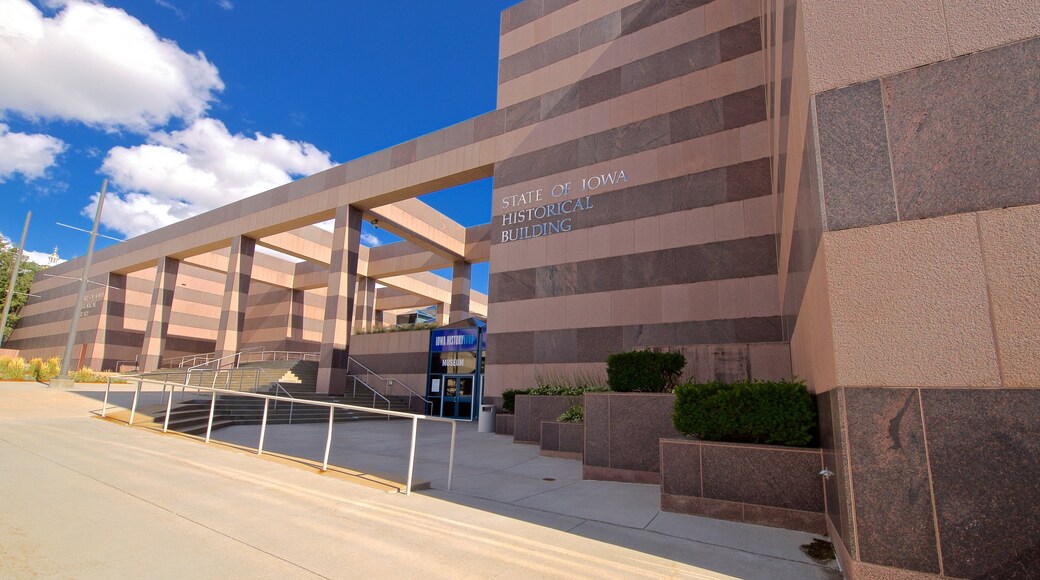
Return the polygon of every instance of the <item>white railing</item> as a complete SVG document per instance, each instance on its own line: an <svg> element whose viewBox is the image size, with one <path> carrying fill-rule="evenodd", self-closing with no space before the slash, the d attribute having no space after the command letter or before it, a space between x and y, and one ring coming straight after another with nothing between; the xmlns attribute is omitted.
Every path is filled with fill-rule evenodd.
<svg viewBox="0 0 1040 580"><path fill-rule="evenodd" d="M352 357L348 357L348 374L357 380L358 375L350 370L351 365L357 366L365 372L363 374L366 379L361 382L374 391L374 389L368 384L374 379L384 382L384 394L389 396L391 387L397 384L408 392L408 407L412 409L412 398L416 397L425 404L430 404L429 400L411 388L401 380L393 378L386 378L376 373Z"/></svg>
<svg viewBox="0 0 1040 580"><path fill-rule="evenodd" d="M206 353L173 357L161 361L160 368L182 368L186 366L192 367L198 365L201 359L203 365L215 358L216 352Z"/></svg>
<svg viewBox="0 0 1040 580"><path fill-rule="evenodd" d="M332 446L335 411L339 409L373 413L387 416L411 419L410 444L405 495L410 495L412 488L418 424L419 420L447 423L451 425L451 433L448 468L447 491L451 491L456 439L456 424L454 420L437 417L337 403L297 399L272 395L223 390L204 387L174 384L149 379L137 378L127 427L133 426L138 404L144 384L162 385L164 393L166 388L186 387L212 393L205 440L206 444L210 442L218 395L264 399L264 408L257 451L257 455L262 455L266 431L270 401L283 401L292 404L308 405L329 408L329 421L322 468L323 472L328 470L330 450ZM166 399L167 403L162 432L168 432L173 400L172 395ZM101 415L106 418L112 377L108 378Z"/></svg>
<svg viewBox="0 0 1040 580"><path fill-rule="evenodd" d="M353 396L357 398L357 389L359 384L370 391L373 395L372 400L372 408L375 408L376 404L376 398L378 397L384 401L388 410L390 409L391 403L387 397L377 392L376 390L356 376L351 375L349 378L353 378Z"/></svg>
<svg viewBox="0 0 1040 580"><path fill-rule="evenodd" d="M258 353L254 352L246 353L244 350L239 360L239 364L247 362L288 361L319 361L319 352L281 351L272 351L262 350Z"/></svg>

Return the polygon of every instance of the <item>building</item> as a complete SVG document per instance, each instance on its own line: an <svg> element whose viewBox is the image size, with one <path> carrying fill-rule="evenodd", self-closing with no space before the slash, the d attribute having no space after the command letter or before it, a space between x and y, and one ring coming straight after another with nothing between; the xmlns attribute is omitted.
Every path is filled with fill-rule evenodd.
<svg viewBox="0 0 1040 580"><path fill-rule="evenodd" d="M1040 569L1040 501L1040 236L1040 6L1035 1L887 0L526 0L503 13L497 110L100 251L89 276L96 282L77 339L79 361L101 368L139 356L145 369L176 353L232 353L247 346L321 351L319 390L334 390L342 383L348 354L382 373L423 385L430 339L422 334L351 335L384 313L436 303L452 322L482 311L485 298L469 291L469 264L490 261L484 397L532 384L538 374L601 369L607 354L643 347L682 348L695 378L800 377L817 393L827 469L828 522L846 571L856 577L924 576L1026 578ZM10 345L28 355L60 353L77 283L41 276ZM495 208L486 225L464 229L413 198L431 191L493 175ZM368 249L358 245L361 220L376 220L406 242ZM48 273L79 277L79 260L51 268ZM304 260L298 264L255 251L262 246ZM450 283L428 273L450 265L454 274ZM334 218L333 234L312 226Z"/></svg>

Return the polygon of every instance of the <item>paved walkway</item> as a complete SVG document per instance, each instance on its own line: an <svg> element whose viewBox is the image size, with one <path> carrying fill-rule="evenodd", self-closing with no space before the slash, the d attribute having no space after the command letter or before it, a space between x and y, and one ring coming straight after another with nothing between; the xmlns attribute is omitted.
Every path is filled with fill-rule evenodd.
<svg viewBox="0 0 1040 580"><path fill-rule="evenodd" d="M582 481L579 462L539 457L535 446L514 445L509 437L476 433L473 424L460 424L453 491L446 491L447 426L427 423L420 428L415 478L431 482L432 489L408 496L381 491L323 475L308 465L262 460L244 449L130 428L93 417L103 394L95 385L61 391L32 383L0 383L0 538L0 578L51 576L84 578L136 574L173 578L418 576L433 578L838 578L836 570L813 563L798 548L813 538L806 534L659 512L657 486ZM331 464L397 478L406 472L409 421L336 423ZM265 450L320 460L326 437L326 425L269 426ZM216 431L215 439L255 448L259 427L239 426ZM131 394L124 387L111 401L128 408Z"/></svg>

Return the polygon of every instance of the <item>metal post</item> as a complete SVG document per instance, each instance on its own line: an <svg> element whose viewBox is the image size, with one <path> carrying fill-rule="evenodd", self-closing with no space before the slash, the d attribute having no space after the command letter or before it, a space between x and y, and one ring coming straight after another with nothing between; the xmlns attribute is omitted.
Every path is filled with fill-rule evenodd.
<svg viewBox="0 0 1040 580"><path fill-rule="evenodd" d="M258 445L257 456L262 454L265 436L268 417L269 404L270 400L265 398L264 401L264 405L261 428L260 437Z"/></svg>
<svg viewBox="0 0 1040 580"><path fill-rule="evenodd" d="M85 295L97 234L107 187L107 179L105 179L99 196L94 223L90 236L88 250L84 263L80 286L71 321L69 334L61 365L60 379L68 380L71 363L72 351L75 345L78 322L82 311L82 303Z"/></svg>
<svg viewBox="0 0 1040 580"><path fill-rule="evenodd" d="M138 401L142 386L142 381L138 379L132 404L131 414L129 419L128 426L132 426L134 419L138 402Z"/></svg>
<svg viewBox="0 0 1040 580"><path fill-rule="evenodd" d="M170 396L167 400L167 406L165 418L163 427L163 431L165 434L168 430L169 421L172 409L173 395L174 388L175 387L171 386L170 391ZM164 383L164 389L165 387L165 381Z"/></svg>
<svg viewBox="0 0 1040 580"><path fill-rule="evenodd" d="M406 488L406 495L410 495L412 487L416 444L418 417L413 416L412 421L410 448L408 470Z"/></svg>
<svg viewBox="0 0 1040 580"><path fill-rule="evenodd" d="M0 321L0 346L3 342L11 304L16 286L18 276L24 251L24 247L31 216L31 210L27 214L19 248L11 275L9 286L2 314L2 321Z"/></svg>
<svg viewBox="0 0 1040 580"><path fill-rule="evenodd" d="M111 385L111 377L108 377L107 382L106 390L102 409L101 414L102 418L107 416L107 407Z"/></svg>
<svg viewBox="0 0 1040 580"><path fill-rule="evenodd" d="M330 452L332 440L335 407L330 407L330 413L328 430L327 441L324 456L322 471L326 471L328 467L328 460Z"/></svg>
<svg viewBox="0 0 1040 580"><path fill-rule="evenodd" d="M211 391L211 407L208 422L205 441L206 443L210 442L211 435L214 418L217 395L216 391Z"/></svg>
<svg viewBox="0 0 1040 580"><path fill-rule="evenodd" d="M448 478L447 485L447 490L451 491L452 487L453 469L455 449L456 433L456 429L457 425L454 419L451 423L451 440L449 456Z"/></svg>

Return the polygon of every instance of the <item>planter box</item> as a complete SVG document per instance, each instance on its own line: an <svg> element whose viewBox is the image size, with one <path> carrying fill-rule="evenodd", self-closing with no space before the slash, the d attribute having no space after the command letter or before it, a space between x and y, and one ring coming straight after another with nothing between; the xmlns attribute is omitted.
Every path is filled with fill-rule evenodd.
<svg viewBox="0 0 1040 580"><path fill-rule="evenodd" d="M674 394L644 393L585 393L585 445L583 461L583 479L656 484L660 483L659 460L659 442L662 437L677 437L682 436L671 426L675 398Z"/></svg>
<svg viewBox="0 0 1040 580"><path fill-rule="evenodd" d="M515 407L514 442L523 443L539 444L541 439L541 425L543 421L555 422L559 416L573 406L582 404L582 396L548 396L516 395Z"/></svg>
<svg viewBox="0 0 1040 580"><path fill-rule="evenodd" d="M822 534L826 533L824 514L823 483L819 473L823 468L822 450L818 449L710 442L682 439L660 439L661 472L661 510Z"/></svg>
<svg viewBox="0 0 1040 580"><path fill-rule="evenodd" d="M507 414L495 414L495 433L501 435L513 435L514 433L515 415Z"/></svg>
<svg viewBox="0 0 1040 580"><path fill-rule="evenodd" d="M582 460L584 445L584 423L578 423L551 422L546 421L541 423L541 442L540 455L561 458Z"/></svg>

